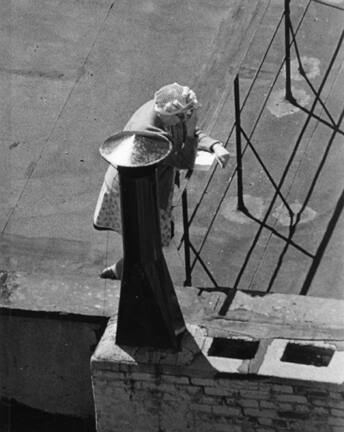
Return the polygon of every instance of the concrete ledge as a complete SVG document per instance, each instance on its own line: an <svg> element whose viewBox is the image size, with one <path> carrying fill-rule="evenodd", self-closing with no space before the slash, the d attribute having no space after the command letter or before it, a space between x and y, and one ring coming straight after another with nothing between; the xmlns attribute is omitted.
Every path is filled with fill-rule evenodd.
<svg viewBox="0 0 344 432"><path fill-rule="evenodd" d="M108 318L113 317L92 359L92 370L97 367L110 371L134 370L139 373L156 373L157 369L167 376L180 376L182 369L187 368L189 376L198 379L214 379L223 374L229 379L252 380L263 380L270 376L277 380L311 380L312 386L317 380L319 385L336 385L343 382L343 374L339 366L342 362L342 342L344 338L344 301L276 294L259 295L255 293L241 292L232 293L228 290L200 290L196 288L176 287L176 292L189 330L182 353L170 353L153 350L122 350L116 347L114 340L116 317L120 288L118 281L107 283L95 277L87 280L44 276L37 277L16 273L15 277L8 277L3 288L0 309L0 323L1 337L6 348L2 351L1 370L1 396L15 399L30 406L52 412L86 416L94 411L89 366L90 357L102 335ZM329 365L325 367L280 362L280 358L288 341L332 348L335 352ZM246 360L207 355L214 338L237 339L260 342L254 358ZM218 314L227 295L232 295L233 299L225 316Z"/></svg>
<svg viewBox="0 0 344 432"><path fill-rule="evenodd" d="M287 338L319 340L344 340L344 301L340 300L281 294L271 294L263 295L259 293L238 291L232 295L232 301L225 315L219 315L219 311L226 298L227 292L230 296L230 289L225 293L217 293L217 299L214 295L216 291L211 291L213 295L212 300L217 305L214 310L203 308L203 314L197 314L199 324L207 329L207 334L214 336L245 335L258 339L273 338ZM195 322L193 318L196 312L192 312L190 317L189 322Z"/></svg>
<svg viewBox="0 0 344 432"><path fill-rule="evenodd" d="M268 425L269 431L292 430L337 432L344 425L343 374L340 365L343 359L341 346L324 342L274 339L261 339L255 355L251 359L212 355L211 346L215 337L207 335L206 327L189 323L179 352L141 348L117 346L115 342L116 330L116 319L111 319L105 332L91 360L92 381L96 410L97 432L119 431L146 432L161 430L167 432L225 430L243 431L252 430L253 426L263 428ZM280 363L287 342L335 349L327 367L299 364L288 362ZM224 340L258 341L251 337L233 336L229 333Z"/></svg>
<svg viewBox="0 0 344 432"><path fill-rule="evenodd" d="M181 375L181 369L187 368L187 375L214 378L220 374L226 374L251 375L255 377L275 377L296 380L308 380L312 382L321 382L337 384L344 384L344 344L341 340L336 343L329 343L323 341L284 339L271 339L259 340L248 337L242 337L227 335L227 338L216 338L207 336L206 329L196 325L187 325L188 331L184 337L180 353L167 350L159 350L152 348L120 347L115 343L116 331L116 320L110 320L107 328L91 360L91 364L106 370L119 371L123 366L126 370L131 368L153 372L158 368L161 374ZM330 349L332 356L328 364L321 366L314 366L317 359L307 358L302 361L302 350L297 363L291 360L283 361L282 358L288 343L292 343L298 347L312 347L316 357L316 348L326 348ZM235 352L227 354L211 354L211 347L215 339L221 342L235 341L239 346L245 342L258 341L256 353L250 358L246 358L245 345L239 357Z"/></svg>

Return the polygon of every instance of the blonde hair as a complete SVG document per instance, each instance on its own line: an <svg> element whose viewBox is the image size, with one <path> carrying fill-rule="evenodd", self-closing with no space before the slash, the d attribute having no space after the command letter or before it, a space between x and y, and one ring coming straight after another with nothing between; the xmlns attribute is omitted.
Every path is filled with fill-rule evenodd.
<svg viewBox="0 0 344 432"><path fill-rule="evenodd" d="M154 93L154 107L155 111L161 114L166 115L175 115L186 111L192 108L197 109L200 105L197 99L195 92L186 86L182 86L177 83L173 83L164 86Z"/></svg>

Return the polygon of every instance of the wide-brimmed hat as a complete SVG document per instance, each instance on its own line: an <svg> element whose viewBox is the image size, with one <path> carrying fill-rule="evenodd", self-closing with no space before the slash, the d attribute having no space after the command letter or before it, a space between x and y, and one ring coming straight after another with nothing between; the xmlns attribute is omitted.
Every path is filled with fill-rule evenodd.
<svg viewBox="0 0 344 432"><path fill-rule="evenodd" d="M163 136L155 133L136 131L123 131L108 138L101 146L99 150L102 157L113 166L117 167L119 166L131 168L138 167L143 167L156 164L162 161L170 152L172 148L171 142Z"/></svg>

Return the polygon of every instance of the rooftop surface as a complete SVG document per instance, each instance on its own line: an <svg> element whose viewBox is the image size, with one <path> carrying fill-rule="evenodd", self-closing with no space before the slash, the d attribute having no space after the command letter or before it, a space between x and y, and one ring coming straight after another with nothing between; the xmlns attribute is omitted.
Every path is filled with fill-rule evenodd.
<svg viewBox="0 0 344 432"><path fill-rule="evenodd" d="M99 145L113 133L120 131L133 111L152 96L155 90L166 83L177 81L194 87L203 105L200 115L201 124L206 131L225 142L232 155L229 165L222 170L213 166L207 171L194 172L188 188L191 242L200 255L206 269L195 262L192 278L194 286L206 288L218 287L290 294L299 294L308 279L307 295L343 299L343 175L343 135L340 131L344 83L343 68L344 51L339 43L344 11L344 1L306 1L292 2L292 20L305 70L315 89L323 85L321 98L337 126L337 131L284 101L284 79L282 65L284 54L283 24L277 31L268 53L267 49L283 13L283 1L160 2L155 0L115 1L62 1L44 0L39 3L15 1L1 5L2 49L0 73L2 148L0 175L0 258L2 306L16 308L49 306L63 311L70 304L84 303L89 308L86 296L98 298L90 313L109 314L113 284L98 277L99 272L122 255L122 238L114 233L96 232L92 225L93 212L107 166L98 153ZM230 133L234 120L233 80L240 62L240 87L242 103L264 55L265 59L242 111L242 125L263 163L246 146L243 158L244 199L249 215L237 211L235 140ZM182 248L177 249L182 235L181 211L179 205L175 210L176 235L173 244L164 252L175 285L183 285L184 275ZM298 102L311 110L315 96L310 85L298 74L296 50L292 50L293 91ZM331 123L322 104L317 102L314 113ZM267 95L268 99L257 123L257 116ZM280 195L276 195L271 179L280 187ZM292 226L287 205L294 215Z"/></svg>

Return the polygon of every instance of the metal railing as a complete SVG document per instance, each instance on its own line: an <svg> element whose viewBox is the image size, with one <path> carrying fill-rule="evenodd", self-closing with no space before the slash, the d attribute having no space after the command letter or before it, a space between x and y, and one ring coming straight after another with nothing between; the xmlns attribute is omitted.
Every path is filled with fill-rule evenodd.
<svg viewBox="0 0 344 432"><path fill-rule="evenodd" d="M290 17L290 0L284 0L284 10L276 26L270 41L253 78L242 105L240 101L240 78L238 73L234 80L234 100L235 122L230 128L225 144L227 146L235 130L236 158L236 167L221 196L209 225L199 247L195 247L190 237L189 229L211 185L217 166L213 168L200 198L189 218L188 209L187 188L183 190L182 199L183 222L184 234L177 248L184 246L185 268L185 286L192 285L192 273L196 264L200 264L214 287L219 287L216 279L208 267L201 255L220 208L235 176L237 181L237 210L243 213L259 225L259 229L254 237L244 262L236 278L233 289L237 290L240 282L263 228L268 229L271 233L284 241L285 245L276 268L269 283L267 292L271 291L275 279L286 251L292 246L312 260L312 264L300 293L304 295L308 293L309 287L327 243L331 228L328 231L320 245L317 253L312 254L296 242L293 238L297 226L309 200L330 148L336 134L344 134L340 128L343 112L336 122L322 99L321 95L342 45L344 36L342 32L318 89L314 88L304 69L296 37L312 1L327 6L332 6L319 0L309 0L303 12L295 29ZM285 99L292 104L307 114L306 119L288 161L278 182L273 178L253 144L252 139L283 66L285 67ZM311 118L330 128L332 133L324 154L301 209L296 214L291 208L286 197L282 194L281 190ZM265 97L261 105L250 132L246 132L242 126L241 116L256 81L278 32L284 23L284 43L285 55L272 81ZM260 167L264 172L274 189L274 193L265 215L261 220L249 213L245 205L243 179L243 156L248 149L252 152ZM305 80L314 95L314 100L309 111L294 98L291 83L291 50L293 46L298 64L299 73ZM269 225L267 221L277 198L281 199L290 216L290 223L289 232L287 236L277 231L274 227ZM338 218L343 205L343 196L339 201L332 219L332 226ZM318 103L329 118L326 120L315 113L315 109ZM223 315L229 306L229 297L220 310Z"/></svg>

